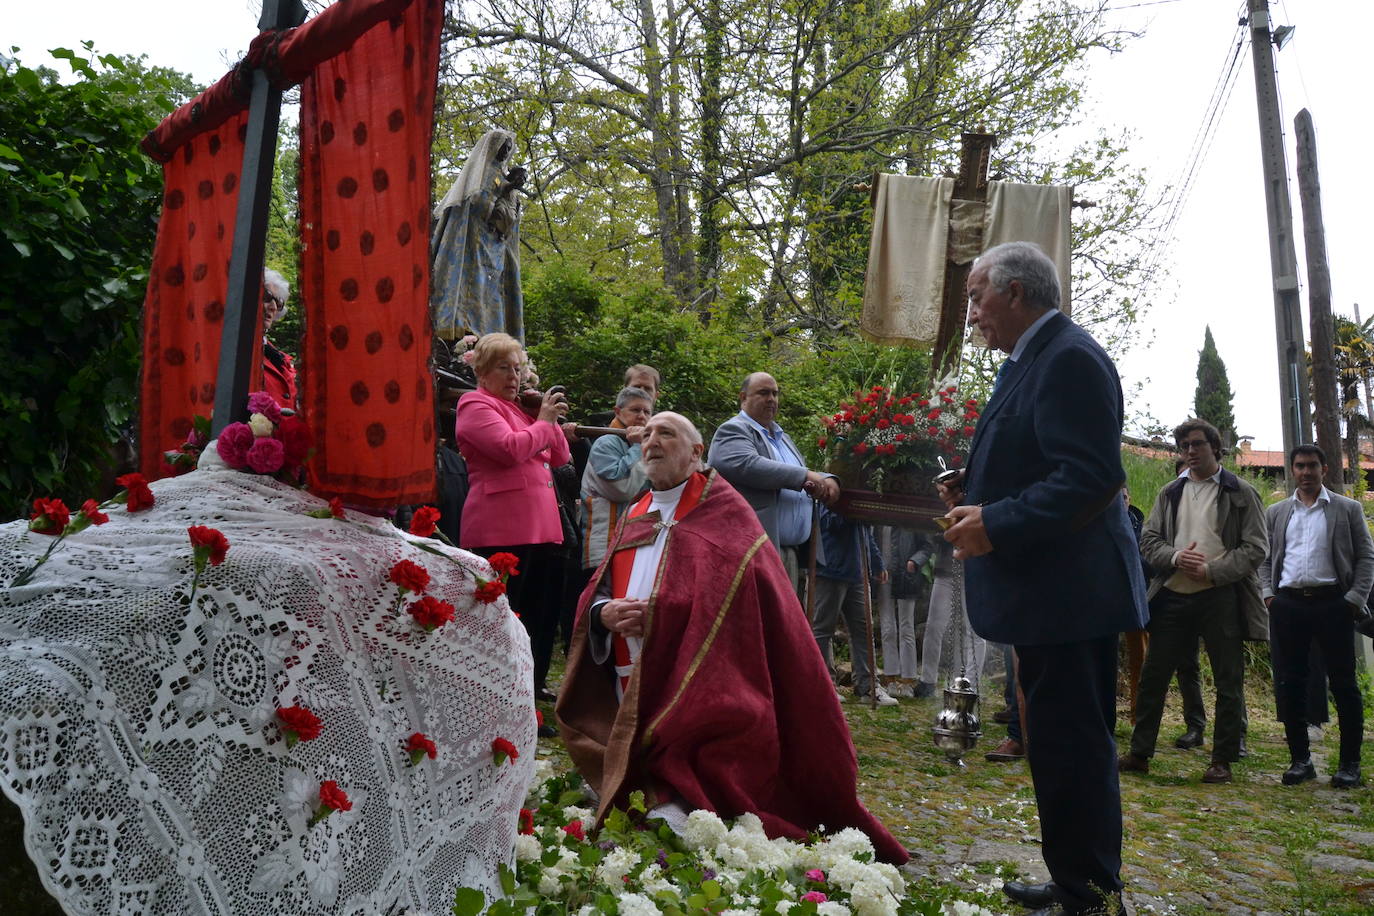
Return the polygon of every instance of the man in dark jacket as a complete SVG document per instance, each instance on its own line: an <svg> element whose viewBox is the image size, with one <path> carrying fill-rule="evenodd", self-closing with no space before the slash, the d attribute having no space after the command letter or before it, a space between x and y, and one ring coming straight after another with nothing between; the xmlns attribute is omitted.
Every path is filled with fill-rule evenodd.
<svg viewBox="0 0 1374 916"><path fill-rule="evenodd" d="M878 706L897 706L897 701L876 684L869 663L869 650L873 624L865 607L864 590L871 586L863 577L861 550L868 553L870 574L886 582L887 574L871 528L852 521L822 505L819 524L822 541L822 559L818 561L812 630L822 655L834 675L831 641L839 618L843 614L849 636L855 696L865 699L873 688Z"/></svg>
<svg viewBox="0 0 1374 916"><path fill-rule="evenodd" d="M1142 670L1136 720L1129 751L1119 759L1121 771L1146 772L1155 749L1168 684L1182 660L1195 651L1200 636L1207 651L1216 683L1217 695L1212 760L1202 778L1207 783L1231 782L1231 764L1239 758L1244 720L1242 639L1267 636L1267 616L1260 598L1257 570L1267 554L1262 502L1254 488L1220 466L1221 445L1219 432L1205 420L1189 419L1173 431L1188 471L1163 488L1141 533L1141 553L1154 573L1148 593L1150 601L1149 650Z"/></svg>

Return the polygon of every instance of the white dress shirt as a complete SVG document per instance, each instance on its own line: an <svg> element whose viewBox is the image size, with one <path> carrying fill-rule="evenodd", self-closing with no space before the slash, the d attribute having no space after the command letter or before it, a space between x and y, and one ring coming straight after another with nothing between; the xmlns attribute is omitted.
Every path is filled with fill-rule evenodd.
<svg viewBox="0 0 1374 916"><path fill-rule="evenodd" d="M1317 498L1311 506L1304 504L1296 492L1292 495L1293 508L1285 530L1285 552L1279 583L1279 588L1297 588L1336 585L1338 581L1331 552L1325 510L1331 500L1329 491L1323 486Z"/></svg>

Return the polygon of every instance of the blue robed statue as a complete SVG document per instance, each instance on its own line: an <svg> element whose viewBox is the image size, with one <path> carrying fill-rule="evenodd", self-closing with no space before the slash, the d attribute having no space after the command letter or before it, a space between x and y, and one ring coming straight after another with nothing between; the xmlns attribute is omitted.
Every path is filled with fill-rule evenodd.
<svg viewBox="0 0 1374 916"><path fill-rule="evenodd" d="M473 148L459 176L435 210L436 224L431 250L432 270L431 305L436 335L450 341L471 333L479 335L500 330L523 340L523 300L520 281L519 248L520 189L527 177L524 168L508 166L516 137L509 131L495 128L484 135Z"/></svg>

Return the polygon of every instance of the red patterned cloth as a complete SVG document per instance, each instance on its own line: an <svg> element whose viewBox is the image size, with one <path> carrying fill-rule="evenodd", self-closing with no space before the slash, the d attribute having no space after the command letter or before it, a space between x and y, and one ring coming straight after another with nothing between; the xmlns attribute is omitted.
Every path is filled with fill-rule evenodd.
<svg viewBox="0 0 1374 916"><path fill-rule="evenodd" d="M184 443L195 415L210 416L213 406L242 155L246 115L241 113L185 142L164 165L164 199L144 306L143 362L139 440L140 469L150 480L168 475L161 454ZM261 348L257 348L252 378L261 377Z"/></svg>
<svg viewBox="0 0 1374 916"><path fill-rule="evenodd" d="M443 0L414 0L403 14L370 28L349 50L321 64L301 86L301 126L303 253L300 281L307 331L302 357L300 405L316 431L318 449L309 469L311 491L359 505L382 507L431 500L435 481L435 437L430 356L432 331L428 313L428 236L431 199L429 157Z"/></svg>
<svg viewBox="0 0 1374 916"><path fill-rule="evenodd" d="M167 192L145 307L144 365L140 451L143 472L150 477L163 476L161 453L182 444L194 413L208 415L213 404L250 73L260 67L277 89L302 81L302 196L304 250L299 285L308 329L301 375L300 407L316 432L318 449L309 471L313 491L360 505L382 508L431 500L434 490L435 440L428 309L429 157L443 0L356 0L334 5L298 29L261 33L234 71L165 120L144 141L144 150L164 164ZM262 386L261 352L255 347L251 379Z"/></svg>

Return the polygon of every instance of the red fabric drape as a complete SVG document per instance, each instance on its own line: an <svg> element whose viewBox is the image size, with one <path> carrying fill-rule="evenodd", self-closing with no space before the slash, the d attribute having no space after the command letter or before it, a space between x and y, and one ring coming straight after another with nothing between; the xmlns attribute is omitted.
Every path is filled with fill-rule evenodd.
<svg viewBox="0 0 1374 916"><path fill-rule="evenodd" d="M209 417L213 406L240 170L242 163L246 115L241 113L184 144L164 166L164 199L145 301L139 442L140 470L151 479L164 476L162 453L184 443L196 413ZM256 351L253 378L260 377L261 350Z"/></svg>
<svg viewBox="0 0 1374 916"><path fill-rule="evenodd" d="M317 451L309 469L312 491L360 505L383 507L431 500L435 483L435 435L430 356L432 331L428 313L430 175L429 162L443 1L415 0L401 14L371 28L350 49L322 63L301 86L301 156L302 268L299 280L305 307L307 333L303 351L301 406L316 433Z"/></svg>

